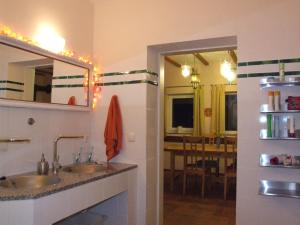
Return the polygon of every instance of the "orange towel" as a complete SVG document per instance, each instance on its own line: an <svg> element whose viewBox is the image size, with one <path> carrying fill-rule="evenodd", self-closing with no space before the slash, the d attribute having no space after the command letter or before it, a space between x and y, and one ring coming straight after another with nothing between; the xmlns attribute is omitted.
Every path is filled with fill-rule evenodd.
<svg viewBox="0 0 300 225"><path fill-rule="evenodd" d="M115 94L111 100L108 112L105 130L104 135L106 147L107 162L108 161L110 160L119 153L122 147L122 139L123 135L122 124L122 120L121 113L119 105L118 98Z"/></svg>
<svg viewBox="0 0 300 225"><path fill-rule="evenodd" d="M71 96L68 101L68 105L76 105L76 97L75 96Z"/></svg>

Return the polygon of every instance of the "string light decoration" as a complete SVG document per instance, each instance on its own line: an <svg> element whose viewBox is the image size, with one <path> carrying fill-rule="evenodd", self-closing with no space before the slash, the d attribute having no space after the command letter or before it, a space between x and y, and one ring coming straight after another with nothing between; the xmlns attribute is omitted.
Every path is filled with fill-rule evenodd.
<svg viewBox="0 0 300 225"><path fill-rule="evenodd" d="M27 44L41 48L41 47L38 42L32 39L22 35L12 30L10 27L3 25L0 24L0 36L3 36L18 40ZM94 66L93 71L93 72L91 76L91 81L90 85L92 89L92 108L95 109L97 104L98 100L101 96L100 94L101 88L98 84L100 80L100 76L98 72L98 68ZM64 48L63 50L56 54L71 58L76 59L87 64L91 65L93 64L89 57L81 56L77 56L74 52L74 51L67 49ZM89 79L88 74L85 74L84 85L83 84L85 93L89 92L88 91L89 83Z"/></svg>
<svg viewBox="0 0 300 225"><path fill-rule="evenodd" d="M97 103L101 96L100 91L101 93L101 87L99 86L100 80L100 76L99 71L97 67L94 67L93 72L92 80L91 81L91 85L93 88L92 105L92 109L95 110L97 105Z"/></svg>
<svg viewBox="0 0 300 225"><path fill-rule="evenodd" d="M30 45L40 47L37 41L30 38L22 35L12 30L10 27L3 25L0 24L0 35L4 36L21 41ZM57 54L71 58L76 59L87 64L92 65L92 62L89 57L81 56L77 56L73 51L68 49L65 49L63 50Z"/></svg>

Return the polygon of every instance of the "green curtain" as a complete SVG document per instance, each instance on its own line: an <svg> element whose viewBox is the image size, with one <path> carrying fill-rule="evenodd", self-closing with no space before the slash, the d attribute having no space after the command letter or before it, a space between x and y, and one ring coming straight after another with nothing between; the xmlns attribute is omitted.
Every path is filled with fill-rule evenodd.
<svg viewBox="0 0 300 225"><path fill-rule="evenodd" d="M193 136L201 136L203 132L204 122L204 93L203 86L200 86L195 89L194 90L194 113Z"/></svg>
<svg viewBox="0 0 300 225"><path fill-rule="evenodd" d="M211 121L211 125L210 129L212 134L214 134L217 136L223 135L225 132L225 85L212 85L211 88L211 106L212 112Z"/></svg>

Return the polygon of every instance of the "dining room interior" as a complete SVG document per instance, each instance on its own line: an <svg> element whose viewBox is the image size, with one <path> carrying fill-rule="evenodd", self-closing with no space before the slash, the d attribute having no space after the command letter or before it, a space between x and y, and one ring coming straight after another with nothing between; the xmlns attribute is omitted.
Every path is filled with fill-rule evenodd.
<svg viewBox="0 0 300 225"><path fill-rule="evenodd" d="M237 58L237 52L235 48L230 48L211 51L189 52L164 56L164 179L164 223L168 225L195 224L199 225L206 224L235 225L236 193L237 155L237 139L238 135L237 122L237 82L236 78Z"/></svg>

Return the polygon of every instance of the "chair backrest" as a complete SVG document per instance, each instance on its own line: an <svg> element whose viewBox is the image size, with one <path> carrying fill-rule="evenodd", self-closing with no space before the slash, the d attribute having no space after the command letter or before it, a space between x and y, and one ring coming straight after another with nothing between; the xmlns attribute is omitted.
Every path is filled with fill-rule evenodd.
<svg viewBox="0 0 300 225"><path fill-rule="evenodd" d="M216 144L216 135L212 133L208 134L205 134L204 136L209 145L213 145Z"/></svg>
<svg viewBox="0 0 300 225"><path fill-rule="evenodd" d="M237 136L226 136L225 135L224 140L225 162L225 174L230 168L230 171L236 172L237 156L236 158L237 144Z"/></svg>
<svg viewBox="0 0 300 225"><path fill-rule="evenodd" d="M199 136L184 136L183 139L184 159L184 169L189 168L195 168L193 169L201 168L205 169L205 137Z"/></svg>

